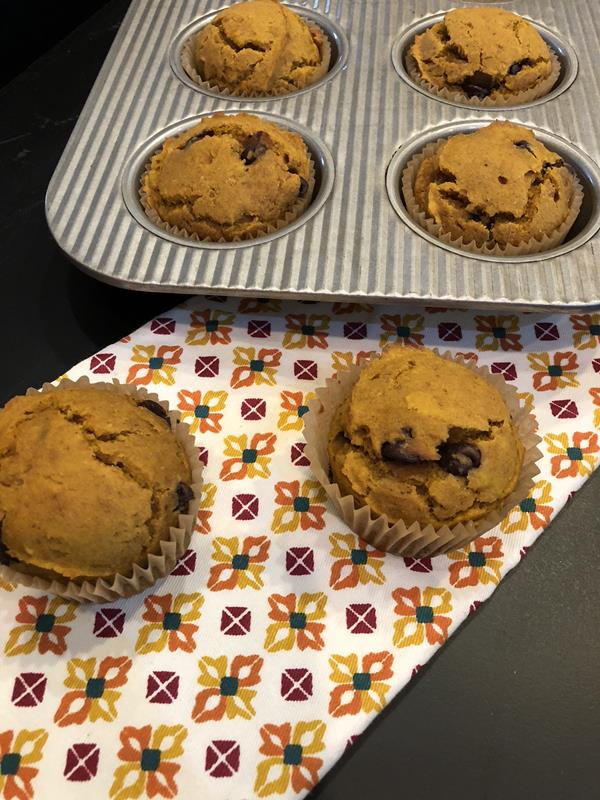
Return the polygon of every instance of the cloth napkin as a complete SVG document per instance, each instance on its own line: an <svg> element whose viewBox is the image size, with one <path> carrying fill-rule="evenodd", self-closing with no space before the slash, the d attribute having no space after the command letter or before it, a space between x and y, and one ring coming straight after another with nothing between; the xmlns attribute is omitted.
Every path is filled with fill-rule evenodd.
<svg viewBox="0 0 600 800"><path fill-rule="evenodd" d="M594 470L600 454L600 314L544 315L342 303L329 304L197 297L73 368L68 377L126 381L149 387L180 410L196 434L207 482L192 542L171 575L144 594L106 607L77 605L27 589L2 585L0 605L2 710L0 722L0 798L80 798L82 790L97 798L196 797L224 800L303 797L369 723L513 568L568 498ZM535 489L497 527L462 550L432 559L400 558L379 552L359 541L327 507L324 493L312 476L303 451L302 426L311 392L329 376L396 340L406 346L433 346L467 354L519 388L523 402L536 411L544 456Z"/></svg>

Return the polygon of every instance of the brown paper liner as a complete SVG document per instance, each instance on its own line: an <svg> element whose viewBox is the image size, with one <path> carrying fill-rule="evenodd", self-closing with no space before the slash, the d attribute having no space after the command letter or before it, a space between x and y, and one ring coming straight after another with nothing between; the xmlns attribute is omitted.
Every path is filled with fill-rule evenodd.
<svg viewBox="0 0 600 800"><path fill-rule="evenodd" d="M534 483L534 477L540 472L536 462L543 456L538 446L542 439L535 433L537 425L535 417L521 406L516 389L506 384L500 376L491 374L486 368L477 366L461 357L454 358L449 351L441 352L433 348L436 353L444 358L457 361L482 376L500 392L508 408L525 450L520 476L515 488L502 502L498 508L479 520L436 529L431 525L422 526L417 521L408 526L402 520L392 524L385 515L374 517L367 505L355 509L355 499L350 495L342 496L338 485L331 481L327 446L330 422L338 406L353 388L362 370L372 359L344 370L335 379L328 379L325 386L316 390L316 397L309 402L310 413L305 416L304 435L307 443L305 451L313 471L342 520L361 538L377 549L404 556L421 557L438 555L463 546L500 523L509 510L527 496ZM381 358L380 353L372 358Z"/></svg>
<svg viewBox="0 0 600 800"><path fill-rule="evenodd" d="M286 92L266 92L259 95L244 91L232 92L220 85L204 80L196 69L194 60L193 49L194 38L198 35L198 31L184 41L180 55L181 64L188 77L203 90L218 94L226 99L245 98L250 97L255 98L266 97L264 98L284 97L293 92L299 91L315 84L325 76L329 70L331 59L331 46L328 36L324 30L312 22L307 22L309 29L317 29L322 35L322 47L319 48L321 56L321 64L319 70L313 74L311 81L307 80L298 86L291 88Z"/></svg>
<svg viewBox="0 0 600 800"><path fill-rule="evenodd" d="M573 185L573 193L569 214L563 223L549 235L545 234L540 240L533 237L519 245L507 244L503 246L496 243L480 245L473 241L465 242L462 237L453 239L451 234L447 232L418 206L413 189L417 170L422 160L433 154L450 137L439 139L426 145L423 149L409 160L401 176L402 191L406 208L412 218L424 229L437 239L454 247L473 253L502 257L527 255L547 251L558 246L563 242L578 216L583 200L583 187L574 171L570 169Z"/></svg>
<svg viewBox="0 0 600 800"><path fill-rule="evenodd" d="M408 74L424 91L431 95L437 96L444 100L455 102L478 109L490 109L496 107L524 105L546 95L553 89L559 78L561 70L561 64L555 52L549 47L552 70L548 77L529 89L517 93L503 92L498 92L493 99L489 97L483 98L470 97L460 89L453 90L445 87L439 88L430 83L421 76L416 59L409 52L404 60Z"/></svg>
<svg viewBox="0 0 600 800"><path fill-rule="evenodd" d="M148 219L158 227L172 235L190 241L224 243L254 241L279 230L294 222L308 207L312 200L315 184L315 166L310 152L304 144L309 160L309 166L310 170L308 182L308 189L304 198L299 199L276 224L265 223L264 229L249 237L229 239L222 238L218 239L204 239L195 233L191 234L184 230L165 222L158 213L149 203L147 195L144 189L144 177L150 166L152 158L162 149L162 144L151 156L140 178L138 194L141 205Z"/></svg>
<svg viewBox="0 0 600 800"><path fill-rule="evenodd" d="M144 562L133 565L131 573L126 575L117 574L111 578L79 581L50 579L20 571L15 567L0 564L0 577L13 584L19 584L79 602L105 603L128 597L146 590L161 578L169 574L188 547L192 535L193 525L201 501L202 487L202 466L199 461L193 435L189 431L189 425L180 421L180 413L170 410L168 403L142 387L121 383L91 382L86 375L75 381L63 377L58 385L45 383L40 390L29 388L27 394L59 391L66 386L94 387L100 390L131 395L159 403L168 414L172 431L183 447L191 469L193 498L190 502L188 513L179 515L179 526L170 528L168 538L160 541L160 553L148 555Z"/></svg>

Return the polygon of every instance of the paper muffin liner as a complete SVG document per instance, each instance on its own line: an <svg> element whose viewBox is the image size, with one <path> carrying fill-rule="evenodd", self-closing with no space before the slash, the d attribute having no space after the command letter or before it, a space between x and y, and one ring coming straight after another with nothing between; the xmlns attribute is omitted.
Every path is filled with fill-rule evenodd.
<svg viewBox="0 0 600 800"><path fill-rule="evenodd" d="M304 142L304 147L309 160L309 170L308 187L305 197L301 198L275 223L264 223L264 229L258 231L252 236L240 238L226 239L222 237L218 239L202 238L196 233L191 234L185 230L169 224L163 220L155 209L150 205L148 196L144 189L144 178L150 167L152 158L160 152L164 143L153 153L140 177L138 193L140 203L148 219L155 225L173 236L190 241L224 243L253 241L280 230L295 221L309 206L313 198L315 183L315 166L312 155Z"/></svg>
<svg viewBox="0 0 600 800"><path fill-rule="evenodd" d="M538 446L542 439L536 434L537 424L534 415L521 406L516 389L506 384L503 378L460 357L455 357L448 351L442 352L432 348L441 357L459 362L482 376L499 391L507 406L524 448L523 464L516 486L497 508L478 520L435 529L431 524L424 526L417 522L408 525L402 521L391 523L385 515L374 516L367 505L356 508L353 495L342 496L338 484L332 481L327 446L331 420L340 403L348 396L366 364L381 357L382 353L376 354L359 366L355 365L339 373L336 378L328 379L325 386L316 390L316 397L308 403L310 412L305 417L304 433L306 444L305 452L313 472L342 520L361 538L377 549L404 556L421 557L437 555L460 548L500 523L511 508L527 497L539 470L537 463L543 456Z"/></svg>
<svg viewBox="0 0 600 800"><path fill-rule="evenodd" d="M435 86L421 76L416 59L409 52L406 56L405 63L408 74L416 84L429 94L437 96L442 99L470 106L476 109L490 109L495 107L514 106L524 105L548 94L553 88L559 79L561 70L561 63L555 52L549 47L551 66L551 72L549 76L531 88L516 93L508 92L497 92L493 99L489 97L484 98L470 97L464 92L458 89L454 90L446 87L439 88Z"/></svg>
<svg viewBox="0 0 600 800"><path fill-rule="evenodd" d="M170 410L168 403L142 387L121 383L91 382L86 375L75 381L63 378L58 385L44 383L41 389L29 388L26 395L59 391L66 386L91 387L103 391L127 394L143 400L150 400L159 404L168 414L171 430L184 449L192 474L191 488L194 496L190 501L187 514L178 514L178 527L170 527L168 537L159 542L160 552L148 555L143 562L132 565L131 574L116 574L110 578L81 581L52 579L20 571L14 566L0 564L0 577L12 584L19 584L79 602L105 603L128 597L144 591L171 572L189 545L193 529L193 524L201 502L202 486L202 465L199 461L193 435L189 431L189 424L180 421L180 412Z"/></svg>
<svg viewBox="0 0 600 800"><path fill-rule="evenodd" d="M213 82L205 81L196 69L193 50L194 41L200 31L197 31L183 43L180 55L181 64L188 77L203 90L218 94L226 99L246 98L250 97L255 98L265 97L266 98L285 97L289 94L306 88L313 85L323 78L329 70L331 61L331 46L329 38L324 30L313 22L306 22L308 28L319 32L322 36L322 44L319 48L321 56L321 64L318 70L313 74L312 79L303 81L301 85L295 86L284 92L278 92L272 91L259 94L241 90L236 92L232 92L226 88Z"/></svg>
<svg viewBox="0 0 600 800"><path fill-rule="evenodd" d="M475 241L465 242L462 237L454 238L420 208L414 194L414 183L417 171L422 161L433 154L439 147L451 137L447 137L431 142L409 160L402 173L401 180L402 191L406 208L411 217L424 229L437 239L452 246L472 253L503 257L511 257L544 252L560 245L564 240L579 214L583 200L583 187L574 171L569 169L572 180L573 193L569 212L563 223L550 234L544 234L540 240L534 237L517 245L509 243L504 245L486 243L480 246Z"/></svg>

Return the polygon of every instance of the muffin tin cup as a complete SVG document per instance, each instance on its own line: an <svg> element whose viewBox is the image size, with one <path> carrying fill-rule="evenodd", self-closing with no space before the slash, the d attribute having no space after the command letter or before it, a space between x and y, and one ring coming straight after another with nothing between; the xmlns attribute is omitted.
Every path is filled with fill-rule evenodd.
<svg viewBox="0 0 600 800"><path fill-rule="evenodd" d="M160 553L149 554L144 561L133 565L130 573L115 575L109 579L85 580L80 583L68 580L48 579L21 571L12 566L0 564L0 577L12 584L19 584L66 598L76 602L106 603L129 597L146 590L171 572L189 545L193 529L193 524L201 502L202 486L202 468L193 436L189 431L189 425L180 421L180 413L170 410L168 403L141 387L119 383L91 382L86 375L75 381L63 378L58 385L46 383L39 389L30 388L26 394L55 392L66 386L91 387L110 392L127 394L142 400L150 400L160 405L168 415L171 429L184 450L191 469L193 497L187 513L179 515L179 526L170 528L168 538L160 541Z"/></svg>
<svg viewBox="0 0 600 800"><path fill-rule="evenodd" d="M546 79L530 89L514 94L508 92L498 96L493 100L489 98L470 98L459 90L453 91L446 88L437 88L421 77L416 61L410 54L410 48L415 38L436 24L442 22L447 12L442 12L422 19L407 28L392 45L392 62L397 73L408 84L423 94L451 105L483 110L511 110L518 107L527 107L544 103L555 98L567 90L576 79L578 71L578 63L576 54L573 47L548 28L533 20L525 18L537 31L549 47L552 65L552 72Z"/></svg>
<svg viewBox="0 0 600 800"><path fill-rule="evenodd" d="M307 443L305 451L314 474L323 487L337 514L352 531L375 548L402 556L421 557L438 555L462 547L500 523L510 509L527 497L539 470L537 463L543 456L538 446L542 439L536 434L537 424L534 415L521 406L517 391L500 377L460 357L455 358L449 351L441 352L434 348L434 352L446 359L457 361L482 376L499 391L508 408L525 450L520 476L515 488L502 502L500 507L479 520L435 529L432 525L422 526L417 522L407 525L402 520L392 524L385 515L374 517L368 506L356 508L354 498L350 495L342 496L338 485L331 481L327 444L331 420L340 403L348 396L363 369L372 359L343 371L334 379L328 379L325 386L316 390L316 396L309 404L310 413L305 416L304 435ZM380 358L382 354L376 354L372 358Z"/></svg>

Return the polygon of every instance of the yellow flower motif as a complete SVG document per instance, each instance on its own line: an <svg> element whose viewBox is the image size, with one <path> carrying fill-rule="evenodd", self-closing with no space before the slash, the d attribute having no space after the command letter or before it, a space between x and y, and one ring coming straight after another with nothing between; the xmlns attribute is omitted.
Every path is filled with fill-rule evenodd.
<svg viewBox="0 0 600 800"><path fill-rule="evenodd" d="M244 656L239 655L233 657L229 666L227 656L221 656L214 658L206 656L199 660L200 674L197 681L203 689L197 694L191 718L199 723L211 720L216 721L226 716L228 720L238 717L250 719L256 714L252 703L257 691L251 687L256 686L260 681L260 673L263 663L262 657L255 655Z"/></svg>
<svg viewBox="0 0 600 800"><path fill-rule="evenodd" d="M11 592L16 588L15 585L9 582L4 580L0 577L0 590Z"/></svg>
<svg viewBox="0 0 600 800"><path fill-rule="evenodd" d="M67 664L67 677L63 683L69 690L62 699L53 719L61 727L71 724L82 724L86 719L92 722L103 720L111 722L117 717L116 704L122 693L116 690L127 683L127 674L132 664L131 659L124 656L116 658L110 657L103 658L98 667L96 658L84 659L72 659Z"/></svg>
<svg viewBox="0 0 600 800"><path fill-rule="evenodd" d="M264 646L268 652L276 652L282 650L291 650L296 644L301 651L307 649L320 650L325 646L321 635L326 625L318 621L326 617L325 608L327 601L327 595L320 593L302 593L298 599L295 594L282 595L274 594L269 597L269 603L270 607L269 616L274 622L268 626Z"/></svg>
<svg viewBox="0 0 600 800"><path fill-rule="evenodd" d="M160 345L134 345L131 359L133 363L128 372L126 382L138 385L158 384L162 383L170 386L174 384L176 367L180 362L183 351L182 346Z"/></svg>
<svg viewBox="0 0 600 800"><path fill-rule="evenodd" d="M33 781L39 770L31 764L41 761L48 734L44 729L31 730L23 729L16 734L13 742L14 730L0 731L0 762L2 766L0 770L0 795L7 800L31 800L34 796Z"/></svg>
<svg viewBox="0 0 600 800"><path fill-rule="evenodd" d="M67 649L66 637L71 630L70 626L63 624L75 620L77 604L58 597L50 599L46 596L33 596L27 595L19 599L19 613L15 616L15 621L22 624L18 625L11 630L4 650L7 656L27 655L32 653L36 650L42 655L48 652L60 655Z"/></svg>
<svg viewBox="0 0 600 800"><path fill-rule="evenodd" d="M228 538L216 537L213 541L213 551L212 558L216 563L211 566L207 587L213 591L229 590L235 587L241 589L245 588L260 589L263 585L261 574L264 570L263 562L267 561L270 543L267 537L246 537L242 541L237 537Z"/></svg>
<svg viewBox="0 0 600 800"><path fill-rule="evenodd" d="M327 349L327 340L330 318L325 315L318 315L292 314L286 316L286 332L283 338L283 347L287 349L310 348Z"/></svg>
<svg viewBox="0 0 600 800"><path fill-rule="evenodd" d="M549 522L553 509L551 504L553 500L552 493L552 484L544 479L535 483L527 498L513 508L500 524L500 528L503 533L509 534L520 531L525 531L530 524L536 530L545 527Z"/></svg>
<svg viewBox="0 0 600 800"><path fill-rule="evenodd" d="M398 647L404 647L422 644L426 637L428 644L442 644L448 636L448 630L451 623L451 618L444 615L452 611L451 594L447 589L428 587L421 591L419 587L414 587L406 589L400 587L391 594L396 603L394 610L401 618L394 623L393 644Z"/></svg>
<svg viewBox="0 0 600 800"><path fill-rule="evenodd" d="M210 520L212 516L212 508L215 502L216 490L216 484L207 483L202 486L202 497L194 526L194 531L200 534L206 534L210 533L211 527Z"/></svg>
<svg viewBox="0 0 600 800"><path fill-rule="evenodd" d="M281 406L282 410L279 415L278 426L280 430L302 430L303 426L303 417L308 411L308 404L311 399L315 397L315 392L309 392L305 393L299 392L281 391Z"/></svg>
<svg viewBox="0 0 600 800"><path fill-rule="evenodd" d="M174 599L171 594L161 595L151 595L145 598L145 610L142 618L150 623L140 629L135 648L138 653L160 652L167 646L170 651L182 650L186 652L192 652L196 646L194 636L198 626L192 623L200 619L200 612L204 599L200 593L176 595Z"/></svg>
<svg viewBox="0 0 600 800"><path fill-rule="evenodd" d="M375 351L359 351L356 353L351 352L333 351L331 355L332 357L332 376L333 378L337 377L339 373L344 371L355 365L359 366L368 360L373 355Z"/></svg>
<svg viewBox="0 0 600 800"><path fill-rule="evenodd" d="M534 410L534 397L533 393L527 392L517 392L517 396L522 404L526 411L531 412Z"/></svg>
<svg viewBox="0 0 600 800"><path fill-rule="evenodd" d="M244 434L240 436L227 436L224 440L224 455L229 457L223 462L219 478L226 481L247 478L268 478L270 474L269 466L271 459L271 455L274 451L275 435L271 433L260 434L256 433L248 441L248 435Z"/></svg>
<svg viewBox="0 0 600 800"><path fill-rule="evenodd" d="M258 797L265 797L275 794L286 794L290 785L294 795L305 794L318 782L319 777L318 772L324 761L315 756L325 748L323 739L326 728L325 723L319 720L298 722L294 727L288 722L280 725L266 724L260 730L262 741L259 752L268 757L258 764L254 790Z"/></svg>
<svg viewBox="0 0 600 800"><path fill-rule="evenodd" d="M324 517L326 506L321 504L326 503L326 493L319 483L313 480L305 480L301 486L299 481L286 482L282 481L275 484L275 503L278 507L274 512L271 529L276 534L295 531L299 527L303 530L315 529L319 530L324 528L325 524Z"/></svg>
<svg viewBox="0 0 600 800"><path fill-rule="evenodd" d="M360 584L364 585L371 583L381 585L386 581L382 570L384 562L384 553L368 546L353 534L334 533L329 536L331 547L330 554L336 559L332 565L330 580L330 586L336 590L355 587Z"/></svg>
<svg viewBox="0 0 600 800"><path fill-rule="evenodd" d="M356 714L360 712L382 711L386 704L386 695L392 686L384 681L393 677L393 655L386 651L364 655L360 665L357 654L341 655L333 655L328 659L331 669L330 680L336 684L330 695L329 712L334 717Z"/></svg>
<svg viewBox="0 0 600 800"><path fill-rule="evenodd" d="M181 766L172 762L184 753L183 743L187 736L187 729L181 725L159 725L154 732L149 724L141 728L126 726L120 733L121 747L117 754L118 758L125 763L116 768L109 795L114 800L136 800L141 797L153 797L173 798L177 796L178 790L175 778Z"/></svg>

